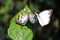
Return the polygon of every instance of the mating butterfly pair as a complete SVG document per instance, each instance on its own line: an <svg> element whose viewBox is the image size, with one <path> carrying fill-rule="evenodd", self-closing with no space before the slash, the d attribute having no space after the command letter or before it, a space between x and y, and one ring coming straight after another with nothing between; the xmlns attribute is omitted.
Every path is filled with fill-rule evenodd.
<svg viewBox="0 0 60 40"><path fill-rule="evenodd" d="M38 19L38 21L41 26L45 26L45 25L49 24L49 23L51 19L50 16L51 18L52 12L54 10L50 9L49 10L45 10L41 12L38 14L35 12L35 14L24 14L18 18L17 23L23 25L25 25L27 23L28 19L29 19L29 21L33 24L34 22L35 24Z"/></svg>
<svg viewBox="0 0 60 40"><path fill-rule="evenodd" d="M32 24L36 23L37 20L35 16L36 16L36 15L32 13L30 14L24 14L20 16L17 20L17 23L23 25L25 25L28 21L29 20Z"/></svg>

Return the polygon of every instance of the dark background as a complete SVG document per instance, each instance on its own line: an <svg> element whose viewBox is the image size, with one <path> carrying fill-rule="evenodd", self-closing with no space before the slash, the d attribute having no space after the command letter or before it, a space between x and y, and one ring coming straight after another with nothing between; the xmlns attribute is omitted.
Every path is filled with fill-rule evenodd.
<svg viewBox="0 0 60 40"><path fill-rule="evenodd" d="M60 40L60 1L58 0L26 0L28 1L24 0L12 0L13 4L14 5L10 5L12 6L11 9L12 10L10 10L5 13L0 13L0 40L10 40L9 36L8 35L7 31L9 27L9 25L11 18L15 15L23 8L25 8L23 7L27 4L30 8L32 11L36 11L38 14L41 10L42 11L46 9L53 9L53 14L52 19L53 21L49 23L51 24L44 26L46 27L41 28L43 27L37 27L35 35L36 36L32 39L35 40ZM3 7L5 7L5 3L7 3L5 1L8 1L6 0L1 0L0 1L0 9ZM58 26L56 28L56 25L53 25L55 20L58 19ZM42 31L39 30L43 29L42 30ZM5 2L3 3L3 1ZM31 5L32 5L32 6L31 7ZM33 7L35 8L32 8ZM39 28L41 29L38 29Z"/></svg>

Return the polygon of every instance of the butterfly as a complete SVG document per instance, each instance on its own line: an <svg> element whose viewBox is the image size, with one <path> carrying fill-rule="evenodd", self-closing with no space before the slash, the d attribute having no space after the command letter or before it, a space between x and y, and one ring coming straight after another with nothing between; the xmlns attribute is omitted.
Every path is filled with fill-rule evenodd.
<svg viewBox="0 0 60 40"><path fill-rule="evenodd" d="M42 27L49 24L50 22L53 10L51 9L47 9L49 10L45 10L41 12L38 14L35 12L36 15L39 22L39 23Z"/></svg>
<svg viewBox="0 0 60 40"><path fill-rule="evenodd" d="M28 22L28 19L32 24L37 23L37 19L39 23L42 27L43 26L48 25L50 23L52 12L54 10L50 9L49 10L45 10L41 12L38 14L35 12L35 15L34 13L28 14L24 14L19 17L16 22L19 24L24 25Z"/></svg>
<svg viewBox="0 0 60 40"><path fill-rule="evenodd" d="M28 21L29 20L32 24L36 23L37 19L35 17L36 15L32 13L30 14L24 14L20 15L18 19L17 18L16 23L23 25L25 25Z"/></svg>
<svg viewBox="0 0 60 40"><path fill-rule="evenodd" d="M30 15L29 13L29 20L32 24L37 23L37 19L35 14L31 13Z"/></svg>
<svg viewBox="0 0 60 40"><path fill-rule="evenodd" d="M28 19L28 14L22 14L24 15L20 15L16 21L16 23L23 25L25 25L27 23Z"/></svg>

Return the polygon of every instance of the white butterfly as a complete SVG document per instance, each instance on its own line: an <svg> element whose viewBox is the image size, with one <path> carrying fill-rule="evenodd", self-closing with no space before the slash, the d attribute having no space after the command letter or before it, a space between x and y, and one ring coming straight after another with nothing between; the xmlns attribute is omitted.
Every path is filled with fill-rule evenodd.
<svg viewBox="0 0 60 40"><path fill-rule="evenodd" d="M38 14L35 12L36 15L40 24L42 27L48 24L49 24L51 15L52 15L52 11L54 10L50 9L49 10L45 10L41 12Z"/></svg>
<svg viewBox="0 0 60 40"><path fill-rule="evenodd" d="M16 22L19 24L24 25L27 23L28 19L28 14L22 14L24 15L20 15Z"/></svg>
<svg viewBox="0 0 60 40"><path fill-rule="evenodd" d="M30 14L24 14L19 17L16 22L19 24L24 25L28 22L28 18L29 20L32 24L36 23L37 19L35 19L35 17L36 15L32 13Z"/></svg>
<svg viewBox="0 0 60 40"><path fill-rule="evenodd" d="M45 10L41 12L38 14L35 12L35 14L31 13L32 14L24 14L20 16L17 20L17 23L23 25L25 25L28 21L28 20L33 24L37 22L37 18L41 26L45 26L45 25L49 24L51 15L52 15L52 11L54 10L50 9L49 10ZM36 16L37 16L37 17L36 18Z"/></svg>
<svg viewBox="0 0 60 40"><path fill-rule="evenodd" d="M30 15L29 13L29 21L33 24L37 22L37 19L35 14L31 13Z"/></svg>

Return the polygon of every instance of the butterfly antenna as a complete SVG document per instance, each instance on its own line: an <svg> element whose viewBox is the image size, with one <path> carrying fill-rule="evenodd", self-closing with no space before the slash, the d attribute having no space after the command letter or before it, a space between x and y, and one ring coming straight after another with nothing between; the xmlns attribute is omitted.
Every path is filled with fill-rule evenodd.
<svg viewBox="0 0 60 40"><path fill-rule="evenodd" d="M36 13L35 11L35 15L39 15Z"/></svg>

